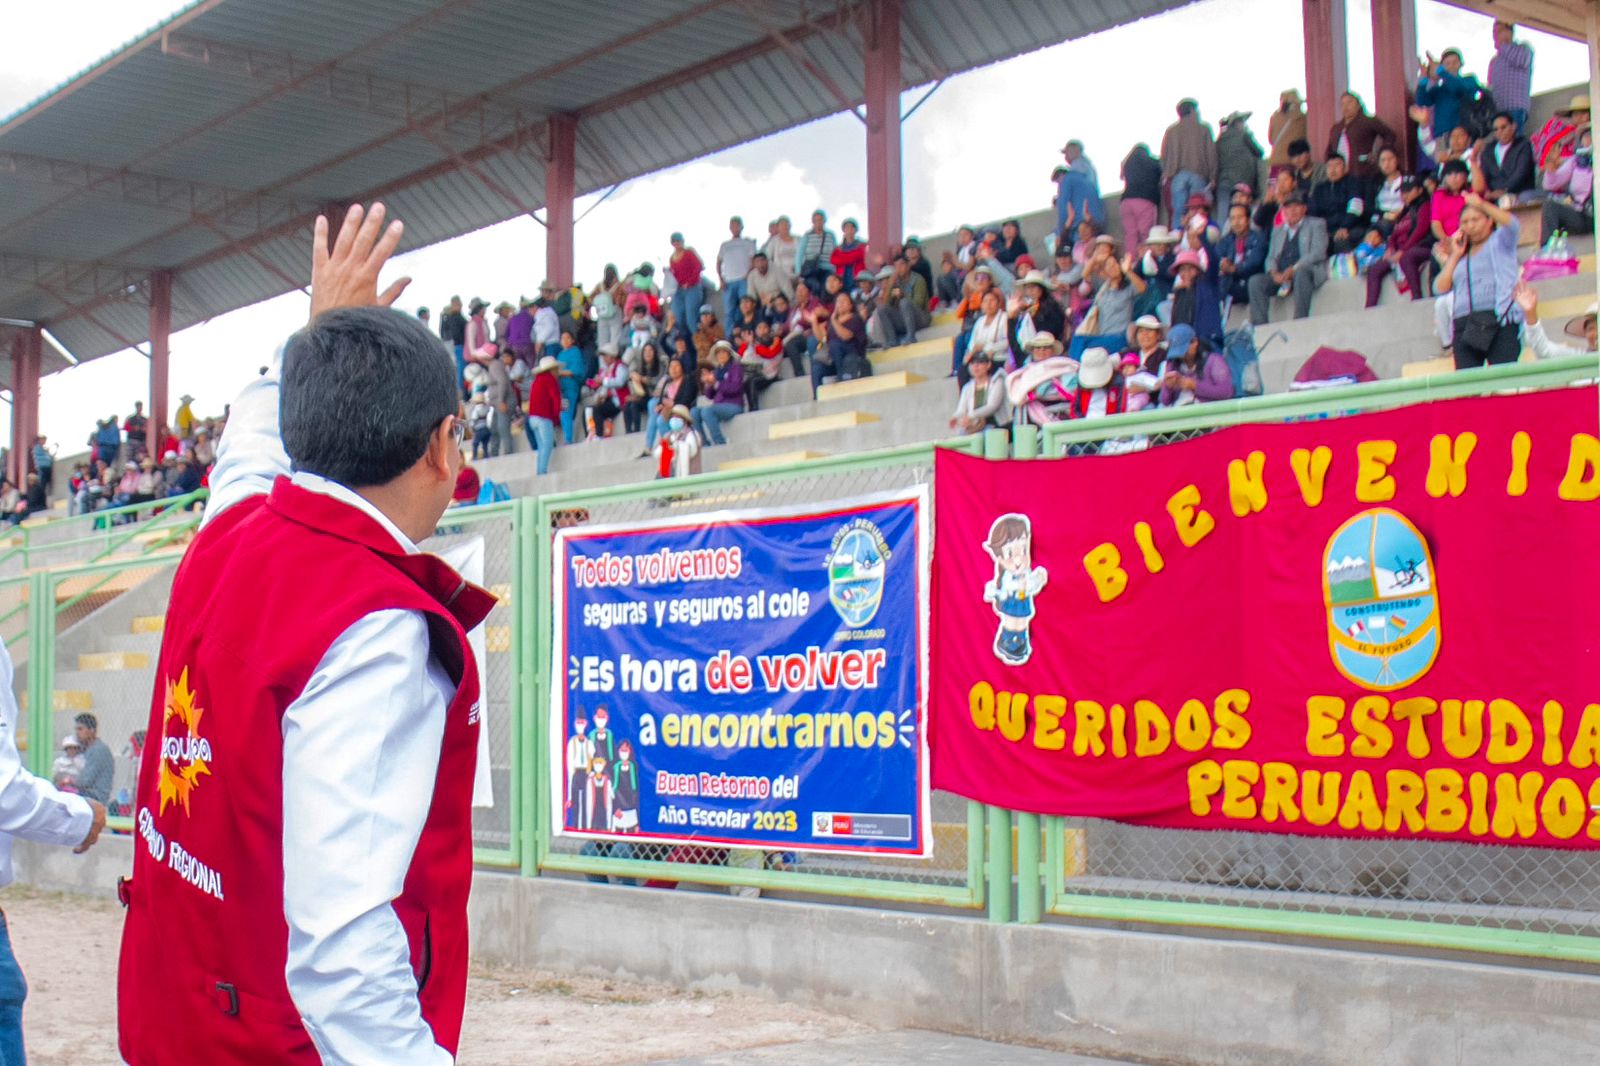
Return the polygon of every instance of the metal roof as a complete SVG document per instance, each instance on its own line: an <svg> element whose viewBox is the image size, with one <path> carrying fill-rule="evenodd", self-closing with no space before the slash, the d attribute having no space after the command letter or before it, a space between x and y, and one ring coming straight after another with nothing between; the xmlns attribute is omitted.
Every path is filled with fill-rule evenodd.
<svg viewBox="0 0 1600 1066"><path fill-rule="evenodd" d="M78 359L93 359L147 338L148 277L155 269L173 270L173 330L308 284L305 232L317 211L381 195L407 226L404 250L443 241L542 206L548 117L576 115L578 194L710 154L859 104L865 94L861 18L868 0L638 0L607 6L603 19L586 0L200 0L0 124L0 317L42 321ZM1185 5L1187 0L903 0L902 67L907 88Z"/></svg>
<svg viewBox="0 0 1600 1066"><path fill-rule="evenodd" d="M1527 27L1580 41L1587 41L1586 4L1577 0L1443 0L1447 4Z"/></svg>

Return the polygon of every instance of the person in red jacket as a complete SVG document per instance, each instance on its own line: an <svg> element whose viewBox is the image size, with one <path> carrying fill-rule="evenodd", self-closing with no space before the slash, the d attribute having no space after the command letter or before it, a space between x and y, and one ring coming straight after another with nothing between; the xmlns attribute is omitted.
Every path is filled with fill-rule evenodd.
<svg viewBox="0 0 1600 1066"><path fill-rule="evenodd" d="M555 425L560 421L562 398L557 376L567 373L555 357L543 356L535 367L530 385L525 428L530 445L537 453L537 473L547 474L555 445ZM570 340L570 334L563 334L563 341Z"/></svg>
<svg viewBox="0 0 1600 1066"><path fill-rule="evenodd" d="M848 289L855 283L856 277L866 269L867 244L858 239L858 225L854 219L848 218L841 223L841 240L830 255L830 260L834 268L834 274L842 280L843 288Z"/></svg>
<svg viewBox="0 0 1600 1066"><path fill-rule="evenodd" d="M479 682L466 633L484 620L494 599L416 545L433 533L452 496L463 461L454 356L414 317L389 308L406 284L401 279L379 295L376 278L402 236L379 205L351 208L330 251L326 219L315 223L310 322L287 341L279 359L241 393L220 448L207 513L173 580L149 719L152 755L142 760L136 793L133 877L119 886L127 910L118 977L119 1052L133 1066L196 1063L372 1063L449 1066L458 1047L467 978L466 904L472 876L471 802L479 724Z"/></svg>

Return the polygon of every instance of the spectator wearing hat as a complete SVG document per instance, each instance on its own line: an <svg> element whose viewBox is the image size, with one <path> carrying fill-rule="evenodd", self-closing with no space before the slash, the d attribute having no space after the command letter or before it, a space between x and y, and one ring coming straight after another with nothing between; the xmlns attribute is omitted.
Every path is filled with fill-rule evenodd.
<svg viewBox="0 0 1600 1066"><path fill-rule="evenodd" d="M1308 199L1309 214L1324 223L1328 236L1330 254L1341 254L1351 251L1366 233L1367 197L1366 186L1347 170L1345 157L1334 153L1326 161L1323 180L1314 185Z"/></svg>
<svg viewBox="0 0 1600 1066"><path fill-rule="evenodd" d="M1220 306L1221 300L1216 261L1195 250L1186 248L1176 254L1171 270L1174 280L1169 320L1173 326L1184 324L1194 329L1197 335L1212 341L1219 340L1223 333Z"/></svg>
<svg viewBox="0 0 1600 1066"><path fill-rule="evenodd" d="M1429 52L1421 64L1415 96L1417 105L1432 108L1431 127L1436 137L1460 127L1462 107L1482 94L1483 88L1475 75L1462 74L1463 59L1460 50L1452 47L1445 50L1437 60Z"/></svg>
<svg viewBox="0 0 1600 1066"><path fill-rule="evenodd" d="M980 262L968 275L963 285L964 293L953 309L955 318L960 325L960 331L954 339L952 345L952 375L960 377L973 329L982 311L982 305L986 293L995 290L1000 297L1003 307L1004 295L999 293L994 281L993 267ZM869 336L874 332L876 319L869 315Z"/></svg>
<svg viewBox="0 0 1600 1066"><path fill-rule="evenodd" d="M542 356L534 367L529 385L525 429L530 446L537 454L537 473L542 475L548 472L555 445L555 425L562 415L562 401L560 378L566 372L556 357ZM616 352L616 344L607 342L601 349Z"/></svg>
<svg viewBox="0 0 1600 1066"><path fill-rule="evenodd" d="M676 286L672 299L671 308L677 324L685 326L696 321L696 312L704 305L703 262L694 249L686 245L682 233L675 232L670 235L671 252L668 267Z"/></svg>
<svg viewBox="0 0 1600 1066"><path fill-rule="evenodd" d="M1039 333L1047 333L1063 341L1071 339L1064 308L1053 296L1050 279L1040 271L1032 270L1020 278L1017 283L1018 305L1013 313L1014 331L1019 341L1023 342Z"/></svg>
<svg viewBox="0 0 1600 1066"><path fill-rule="evenodd" d="M1216 187L1220 192L1227 191L1231 197L1242 185L1253 200L1259 184L1260 164L1265 154L1246 124L1252 112L1234 111L1221 120L1216 141L1217 169Z"/></svg>
<svg viewBox="0 0 1600 1066"><path fill-rule="evenodd" d="M1210 127L1200 121L1198 103L1192 99L1183 99L1177 106L1177 120L1166 130L1161 147L1162 176L1170 192L1171 218L1178 218L1191 195L1210 191L1216 180L1218 163L1216 146Z"/></svg>
<svg viewBox="0 0 1600 1066"><path fill-rule="evenodd" d="M741 300L748 292L747 280L757 248L754 240L743 235L743 220L738 216L732 216L729 221L730 236L718 249L716 267L723 294L724 306L724 319L731 323Z"/></svg>
<svg viewBox="0 0 1600 1066"><path fill-rule="evenodd" d="M934 294L934 277L932 265L926 258L919 238L915 236L909 236L905 239L903 251L908 260L911 270L921 276L926 284L930 299Z"/></svg>
<svg viewBox="0 0 1600 1066"><path fill-rule="evenodd" d="M174 417L174 426L179 437L185 439L190 438L197 420L192 409L194 399L192 395L185 393L178 398L180 405ZM110 421L114 426L116 421L114 416Z"/></svg>
<svg viewBox="0 0 1600 1066"><path fill-rule="evenodd" d="M826 213L818 208L811 214L811 227L796 241L795 256L795 274L798 279L808 282L814 292L822 292L826 277L834 273L832 255L838 244L837 238L826 225Z"/></svg>
<svg viewBox="0 0 1600 1066"><path fill-rule="evenodd" d="M834 274L839 277L847 289L853 287L858 276L866 270L867 245L859 237L859 225L855 219L847 218L842 221L840 239L830 256Z"/></svg>
<svg viewBox="0 0 1600 1066"><path fill-rule="evenodd" d="M1532 73L1534 58L1532 47L1514 39L1516 28L1513 22L1497 20L1492 30L1495 53L1489 64L1487 75L1488 87L1497 105L1509 112L1518 133L1525 129L1530 105Z"/></svg>
<svg viewBox="0 0 1600 1066"><path fill-rule="evenodd" d="M1225 357L1216 351L1189 326L1180 324L1171 328L1168 339L1168 356L1162 374L1162 386L1158 402L1161 408L1233 398L1234 394L1232 374Z"/></svg>
<svg viewBox="0 0 1600 1066"><path fill-rule="evenodd" d="M629 397L627 365L621 361L620 353L613 344L599 349L600 362L599 373L587 382L592 398L586 422L593 439L612 436L615 421Z"/></svg>
<svg viewBox="0 0 1600 1066"><path fill-rule="evenodd" d="M494 341L505 347L509 347L508 328L514 309L513 305L505 300L494 307L495 319L491 324Z"/></svg>
<svg viewBox="0 0 1600 1066"><path fill-rule="evenodd" d="M1515 117L1509 111L1500 111L1492 117L1491 136L1478 146L1472 186L1479 194L1497 202L1509 197L1525 202L1537 196L1533 149L1527 138L1520 135Z"/></svg>
<svg viewBox="0 0 1600 1066"><path fill-rule="evenodd" d="M1248 303L1248 280L1264 268L1268 242L1267 233L1251 226L1249 206L1236 203L1229 208L1226 229L1212 245L1210 258L1217 266L1219 288L1222 296L1233 303Z"/></svg>
<svg viewBox="0 0 1600 1066"><path fill-rule="evenodd" d="M1552 116L1531 139L1535 153L1536 165L1545 170L1552 153L1564 159L1572 156L1578 147L1581 139L1587 134L1591 116L1591 102L1588 94L1580 94L1571 98L1567 106L1556 110Z"/></svg>
<svg viewBox="0 0 1600 1066"><path fill-rule="evenodd" d="M1155 307L1165 302L1170 295L1173 278L1170 272L1173 265L1180 236L1158 224L1150 232L1144 247L1135 259L1133 272L1138 274L1147 284L1148 290L1144 298L1135 302L1141 307Z"/></svg>
<svg viewBox="0 0 1600 1066"><path fill-rule="evenodd" d="M697 374L691 373L681 360L669 359L666 363L666 371L658 380L651 397L651 404L646 424L646 436L644 449L640 454L640 459L654 454L657 440L666 432L673 407L681 405L685 411L683 417L686 425L692 420L688 409L695 404Z"/></svg>
<svg viewBox="0 0 1600 1066"><path fill-rule="evenodd" d="M1085 350L1080 364L1077 379L1077 387L1072 394L1068 414L1069 419L1096 418L1119 414L1127 409L1128 396L1120 369L1120 363L1106 348L1097 346Z"/></svg>
<svg viewBox="0 0 1600 1066"><path fill-rule="evenodd" d="M912 271L909 258L902 252L880 278L883 292L877 313L882 319L892 347L914 342L917 331L927 327L931 319L928 287L921 274Z"/></svg>
<svg viewBox="0 0 1600 1066"><path fill-rule="evenodd" d="M75 734L67 734L60 742L60 752L53 762L51 782L54 786L64 792L76 793L76 781L84 766L81 743Z"/></svg>
<svg viewBox="0 0 1600 1066"><path fill-rule="evenodd" d="M994 377L995 360L988 350L978 349L972 352L965 365L970 375L960 388L957 405L949 423L949 427L964 435L980 433L989 428L1001 428L1009 422L1005 382Z"/></svg>
<svg viewBox="0 0 1600 1066"><path fill-rule="evenodd" d="M1152 375L1159 375L1166 360L1166 328L1157 316L1143 315L1135 320L1127 333L1128 347L1125 354L1134 356L1139 370Z"/></svg>
<svg viewBox="0 0 1600 1066"><path fill-rule="evenodd" d="M658 478L687 477L701 472L700 452L701 442L698 433L692 426L692 417L689 408L682 404L674 404L666 410L663 433L653 447L658 461L657 474Z"/></svg>
<svg viewBox="0 0 1600 1066"><path fill-rule="evenodd" d="M1600 311L1600 303L1591 302L1584 312L1568 321L1564 331L1566 335L1579 341L1582 346L1558 343L1549 337L1538 314L1538 297L1536 292L1527 282L1519 282L1513 292L1514 299L1524 316L1523 339L1539 359L1549 359L1593 355L1600 345L1600 336L1597 332L1597 315Z"/></svg>
<svg viewBox="0 0 1600 1066"><path fill-rule="evenodd" d="M1307 119L1301 94L1298 89L1289 89L1281 92L1278 107L1269 117L1268 134L1270 153L1268 157L1269 177L1275 177L1278 172L1290 166L1290 145L1296 142L1305 140L1308 136Z"/></svg>
<svg viewBox="0 0 1600 1066"><path fill-rule="evenodd" d="M716 320L714 308L709 304L699 306L699 316L693 335L693 346L701 362L709 362L712 345L726 338L723 328Z"/></svg>
<svg viewBox="0 0 1600 1066"><path fill-rule="evenodd" d="M1078 369L1077 361L1065 356L1063 343L1049 332L1039 332L1027 341L1028 360L1007 376L1007 395L1012 408L1014 422L1043 426L1066 419L1071 393L1071 381Z"/></svg>
<svg viewBox="0 0 1600 1066"><path fill-rule="evenodd" d="M1097 227L1103 226L1105 216L1096 169L1085 153L1081 142L1075 139L1067 142L1061 150L1064 162L1056 171L1057 191L1055 202L1057 217L1056 232L1059 233L1074 223L1086 220L1092 221Z"/></svg>
<svg viewBox="0 0 1600 1066"><path fill-rule="evenodd" d="M1347 162L1349 174L1365 189L1379 176L1377 153L1384 147L1394 147L1399 143L1395 132L1380 119L1366 112L1364 103L1356 93L1347 91L1340 97L1340 116L1330 128L1324 157L1329 160L1338 155Z"/></svg>
<svg viewBox="0 0 1600 1066"><path fill-rule="evenodd" d="M1286 199L1282 208L1282 221L1272 229L1264 273L1251 277L1248 283L1251 322L1257 325L1269 322L1272 297L1293 295L1296 320L1309 317L1314 293L1327 279L1328 233L1323 219L1308 217L1305 197L1295 192Z"/></svg>
<svg viewBox="0 0 1600 1066"><path fill-rule="evenodd" d="M1149 233L1158 221L1158 207L1161 197L1162 164L1150 153L1147 144L1139 143L1134 146L1121 163L1121 173L1124 189L1119 205L1119 212L1124 239L1130 248L1143 245Z"/></svg>
<svg viewBox="0 0 1600 1066"><path fill-rule="evenodd" d="M487 384L474 385L467 409L468 426L471 433L471 461L478 461L489 457L494 411L493 406L488 402Z"/></svg>
<svg viewBox="0 0 1600 1066"><path fill-rule="evenodd" d="M1432 227L1432 207L1430 197L1422 180L1414 176L1406 176L1401 183L1402 207L1390 224L1386 248L1382 257L1368 266L1366 307L1374 307L1379 303L1383 281L1395 268L1401 271L1403 292L1409 293L1414 302L1426 297L1422 276L1422 270L1432 262L1435 239Z"/></svg>
<svg viewBox="0 0 1600 1066"><path fill-rule="evenodd" d="M720 446L727 443L722 426L745 411L744 376L732 345L725 341L718 341L712 350L716 368L701 367L702 396L691 414L694 427L708 445Z"/></svg>
<svg viewBox="0 0 1600 1066"><path fill-rule="evenodd" d="M487 303L482 299L474 297L468 307L468 317L466 327L466 351L475 352L496 340L486 319Z"/></svg>

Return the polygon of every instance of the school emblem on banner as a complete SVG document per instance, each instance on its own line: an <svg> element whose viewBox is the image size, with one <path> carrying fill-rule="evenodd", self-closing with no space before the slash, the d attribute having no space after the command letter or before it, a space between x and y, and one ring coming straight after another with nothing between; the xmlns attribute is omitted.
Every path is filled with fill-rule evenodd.
<svg viewBox="0 0 1600 1066"><path fill-rule="evenodd" d="M1328 612L1330 650L1335 667L1352 682L1377 692L1403 688L1425 675L1438 657L1440 636L1437 579L1428 542L1408 518L1390 508L1371 508L1349 519L1331 536L1324 554L1323 599Z"/></svg>
<svg viewBox="0 0 1600 1066"><path fill-rule="evenodd" d="M876 614L883 598L886 563L891 553L881 530L869 520L857 518L841 527L834 537L828 559L830 601L841 619L850 627L866 626Z"/></svg>

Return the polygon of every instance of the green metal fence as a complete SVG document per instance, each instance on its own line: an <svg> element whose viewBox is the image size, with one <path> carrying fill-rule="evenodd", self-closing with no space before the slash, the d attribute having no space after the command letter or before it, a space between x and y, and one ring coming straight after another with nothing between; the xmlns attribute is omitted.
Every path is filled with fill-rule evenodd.
<svg viewBox="0 0 1600 1066"><path fill-rule="evenodd" d="M424 548L444 552L482 542L483 581L501 600L486 622L484 687L494 805L474 812L475 855L480 864L519 870L525 876L582 876L594 880L684 882L734 891L826 896L880 903L984 909L993 921L1084 920L1216 928L1494 953L1600 964L1600 857L1593 853L1421 841L1331 840L1244 832L1167 830L1012 812L941 793L933 795L934 853L928 860L760 852L650 844L611 845L552 835L546 744L555 622L550 584L553 536L561 526L635 521L737 508L823 502L931 482L935 446L925 445L778 467L567 493L449 512ZM166 511L131 526L74 519L76 535L38 534L1 552L0 559L88 551L90 560L0 577L0 635L16 665L15 686L26 711L27 761L36 772L48 773L57 740L80 710L95 712L119 762L112 825L123 829L150 699L167 593L180 553L169 548L193 527L199 512ZM1150 448L1240 423L1326 418L1457 396L1567 387L1600 379L1593 357L1121 416L966 438L941 445L988 458L1063 456L1106 447Z"/></svg>
<svg viewBox="0 0 1600 1066"><path fill-rule="evenodd" d="M1076 919L1213 927L1600 963L1600 854L1496 845L1404 840L1341 840L1246 832L1155 829L1089 819L1046 818L1041 837L1028 815L1018 815L1019 918L1034 921L1041 912ZM1154 448L1241 423L1326 419L1432 400L1589 385L1600 376L1593 356L1491 368L1436 377L1228 402L1053 425L1040 434L1027 426L1016 431L1011 447L1018 458ZM1004 434L996 433L990 454L1005 455ZM1035 863L1042 840L1042 866Z"/></svg>
<svg viewBox="0 0 1600 1066"><path fill-rule="evenodd" d="M18 573L32 568L97 561L116 555L144 554L177 544L197 526L208 491L203 489L183 496L106 509L12 528L0 543L0 572Z"/></svg>

